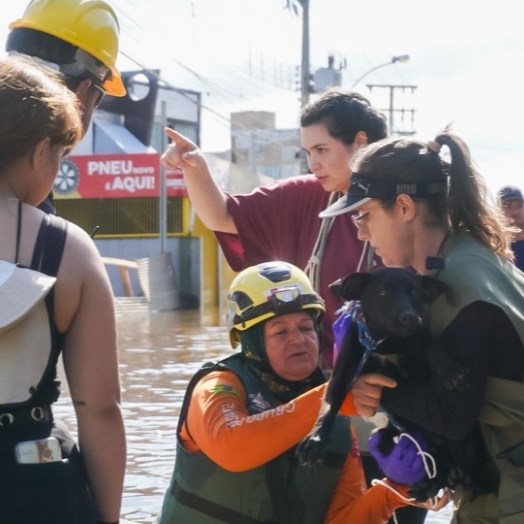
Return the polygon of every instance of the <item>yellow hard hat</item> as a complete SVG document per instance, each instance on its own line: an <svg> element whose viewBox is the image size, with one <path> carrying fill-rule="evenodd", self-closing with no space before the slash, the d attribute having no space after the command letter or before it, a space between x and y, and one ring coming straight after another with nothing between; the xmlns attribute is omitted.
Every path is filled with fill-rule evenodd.
<svg viewBox="0 0 524 524"><path fill-rule="evenodd" d="M103 0L31 0L21 18L10 24L10 30L21 28L33 29L51 35L77 47L100 61L109 71L102 71L102 85L108 94L115 96L124 96L126 92L121 76L116 67L119 42L119 24L114 10ZM96 74L100 72L89 69Z"/></svg>
<svg viewBox="0 0 524 524"><path fill-rule="evenodd" d="M289 263L277 261L260 264L247 268L239 273L234 279L231 284L228 297L228 324L231 345L234 349L239 344L239 331L243 331L263 321L273 317L288 313L311 309L317 310L319 316L325 312L324 300L315 292L306 274L297 267Z"/></svg>

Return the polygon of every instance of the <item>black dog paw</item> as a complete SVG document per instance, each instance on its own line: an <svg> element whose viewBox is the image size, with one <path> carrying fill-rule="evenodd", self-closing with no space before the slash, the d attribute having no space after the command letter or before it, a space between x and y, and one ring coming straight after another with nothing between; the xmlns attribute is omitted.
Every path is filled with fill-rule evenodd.
<svg viewBox="0 0 524 524"><path fill-rule="evenodd" d="M434 482L430 479L425 479L418 482L411 484L408 489L408 493L409 497L413 498L420 503L437 496L442 486Z"/></svg>
<svg viewBox="0 0 524 524"><path fill-rule="evenodd" d="M323 463L325 456L325 446L319 434L316 433L308 437L297 446L296 454L300 465L315 465Z"/></svg>
<svg viewBox="0 0 524 524"><path fill-rule="evenodd" d="M471 477L460 467L453 467L449 469L447 481L449 487L454 490L468 490L472 485Z"/></svg>
<svg viewBox="0 0 524 524"><path fill-rule="evenodd" d="M320 422L306 438L297 446L296 453L298 460L301 465L315 465L323 463L327 453L327 449L336 414L329 412L320 419Z"/></svg>

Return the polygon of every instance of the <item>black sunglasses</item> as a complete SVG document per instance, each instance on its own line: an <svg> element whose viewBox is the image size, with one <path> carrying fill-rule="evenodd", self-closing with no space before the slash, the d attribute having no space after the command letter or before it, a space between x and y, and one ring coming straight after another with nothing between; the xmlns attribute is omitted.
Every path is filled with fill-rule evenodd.
<svg viewBox="0 0 524 524"><path fill-rule="evenodd" d="M106 91L100 86L98 84L92 83L91 86L93 88L97 91L97 95L98 97L94 105L96 109L100 104L106 95Z"/></svg>

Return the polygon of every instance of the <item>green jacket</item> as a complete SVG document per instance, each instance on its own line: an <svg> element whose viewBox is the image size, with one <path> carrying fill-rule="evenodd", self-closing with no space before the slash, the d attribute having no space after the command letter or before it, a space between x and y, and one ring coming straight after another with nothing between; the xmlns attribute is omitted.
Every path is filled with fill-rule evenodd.
<svg viewBox="0 0 524 524"><path fill-rule="evenodd" d="M345 417L338 417L329 445L327 460L323 466L299 466L294 447L262 466L243 472L228 472L201 453L189 453L178 443L175 467L167 494L165 497L159 524L215 524L219 523L252 524L272 523L291 524L321 524L340 476L341 470L351 446L349 419ZM206 374L215 370L231 370L241 378L248 397L248 413L255 414L280 405L262 380L250 370L244 357L238 353L227 358L218 363L207 363L191 380L185 395L178 426L178 435L186 416L193 389L198 381Z"/></svg>
<svg viewBox="0 0 524 524"><path fill-rule="evenodd" d="M431 317L433 335L438 338L463 307L476 301L484 301L499 307L507 314L524 345L524 274L509 262L498 257L467 233L463 232L451 236L444 244L441 255L445 258L445 268L438 272L437 277L452 287L456 303L450 306L442 296L431 305ZM524 520L524 383L488 377L486 397L478 419L485 442L500 475L500 481L497 502L498 519L490 521L508 524L522 524ZM458 522L467 522L459 517Z"/></svg>

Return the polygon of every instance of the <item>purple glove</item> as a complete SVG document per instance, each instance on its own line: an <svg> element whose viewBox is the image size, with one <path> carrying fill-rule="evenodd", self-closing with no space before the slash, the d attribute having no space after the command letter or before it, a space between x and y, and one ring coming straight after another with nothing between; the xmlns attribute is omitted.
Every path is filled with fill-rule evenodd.
<svg viewBox="0 0 524 524"><path fill-rule="evenodd" d="M401 434L400 438L388 455L384 455L380 448L382 440L384 437L384 432L378 430L368 439L369 451L388 479L400 484L411 484L421 480L427 476L425 465L419 450L415 444L408 436ZM420 433L410 436L417 441L422 451L427 451L429 446Z"/></svg>
<svg viewBox="0 0 524 524"><path fill-rule="evenodd" d="M335 363L343 343L345 337L351 323L351 316L350 312L346 309L342 309L338 318L334 322L332 326L332 331L334 336L333 357L333 366Z"/></svg>

